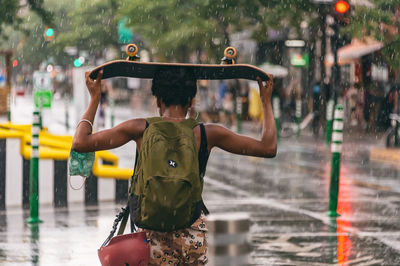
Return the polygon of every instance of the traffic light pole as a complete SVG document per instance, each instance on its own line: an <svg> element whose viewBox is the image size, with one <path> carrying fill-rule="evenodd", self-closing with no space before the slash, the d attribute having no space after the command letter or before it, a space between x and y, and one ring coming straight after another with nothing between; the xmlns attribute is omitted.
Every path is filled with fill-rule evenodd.
<svg viewBox="0 0 400 266"><path fill-rule="evenodd" d="M340 82L340 77L338 61L338 53L339 31L339 26L336 22L330 26L332 28L334 33L331 37L331 43L333 56L334 60L332 70L332 75L331 86L332 91L329 97L335 99L338 94Z"/></svg>

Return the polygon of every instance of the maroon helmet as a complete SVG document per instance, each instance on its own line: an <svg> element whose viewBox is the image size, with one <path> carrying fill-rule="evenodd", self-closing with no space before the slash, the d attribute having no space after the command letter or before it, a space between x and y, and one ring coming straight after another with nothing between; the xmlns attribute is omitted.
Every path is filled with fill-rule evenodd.
<svg viewBox="0 0 400 266"><path fill-rule="evenodd" d="M148 244L145 232L139 232L128 234L115 236L111 240L106 246L102 246L98 251L98 255L102 266L145 266L149 263L150 255L149 244Z"/></svg>

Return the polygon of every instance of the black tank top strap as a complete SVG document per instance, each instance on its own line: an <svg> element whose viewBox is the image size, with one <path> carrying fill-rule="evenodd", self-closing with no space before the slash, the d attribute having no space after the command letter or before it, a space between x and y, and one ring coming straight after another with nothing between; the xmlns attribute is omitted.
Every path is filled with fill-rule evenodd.
<svg viewBox="0 0 400 266"><path fill-rule="evenodd" d="M206 133L205 131L205 127L203 123L201 123L199 124L200 128L201 138L199 152L198 151L199 165L199 170L200 176L204 176L208 159L209 156L208 151L208 146Z"/></svg>

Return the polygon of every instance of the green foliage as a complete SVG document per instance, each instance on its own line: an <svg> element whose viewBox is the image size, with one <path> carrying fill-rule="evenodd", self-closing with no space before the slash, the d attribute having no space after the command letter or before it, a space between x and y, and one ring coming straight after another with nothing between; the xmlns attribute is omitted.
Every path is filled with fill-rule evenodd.
<svg viewBox="0 0 400 266"><path fill-rule="evenodd" d="M57 38L55 45L63 48L66 46L75 46L82 50L89 51L90 54L110 46L118 47L117 22L117 18L118 0L109 0L107 1L82 1L72 12L68 13L68 18L70 21L70 26L66 30L61 32Z"/></svg>
<svg viewBox="0 0 400 266"><path fill-rule="evenodd" d="M24 16L19 15L18 12L26 13L29 9L37 14L42 20L46 24L50 24L52 20L52 13L46 10L44 6L43 0L27 0L27 6L21 6L19 0L0 0L0 34L3 38L7 38L9 36L4 34L4 26L12 26L15 30L19 30L21 25L24 21Z"/></svg>
<svg viewBox="0 0 400 266"><path fill-rule="evenodd" d="M203 52L207 55L206 62L213 62L217 58L221 57L223 49L230 44L231 34L242 29L251 23L252 18L250 14L254 12L257 8L257 1L250 0L195 0L191 1L177 0L167 0L163 1L149 0L145 0L129 1L127 0L123 2L121 9L121 15L128 17L128 23L136 34L140 35L147 46L151 46L153 53L162 60L177 60L184 62L189 60L189 53L195 51L199 54ZM202 61L199 57L197 61Z"/></svg>
<svg viewBox="0 0 400 266"><path fill-rule="evenodd" d="M91 56L100 56L105 49L111 47L120 53L121 44L118 44L117 24L120 19L127 18L127 27L131 28L134 34L134 41L147 50L159 61L176 61L183 62L194 61L206 63L218 62L226 46L230 45L233 34L244 30L252 32L252 38L261 46L270 41L268 34L269 29L279 30L294 29L298 37L302 38L302 30L300 26L305 21L308 25L308 30L315 34L321 26L322 18L331 11L330 5L317 5L308 0L165 0L96 0L88 1L28 0L26 6L20 6L21 0L0 0L0 36L10 36L11 39L1 45L16 49L16 54L27 63L37 66L41 62L50 58L58 64L72 65L73 58L64 53L65 46L74 46L81 50L88 51ZM347 36L361 38L369 36L385 43L382 53L393 68L400 69L400 35L391 33L380 25L388 25L400 31L399 19L394 19L398 14L399 0L370 0L377 8L369 8L362 6L351 6L352 14L350 23L343 31ZM47 24L55 29L55 41L45 43L43 37L43 32ZM191 58L194 51L198 58ZM315 42L315 36L310 41ZM122 53L116 56L121 58Z"/></svg>

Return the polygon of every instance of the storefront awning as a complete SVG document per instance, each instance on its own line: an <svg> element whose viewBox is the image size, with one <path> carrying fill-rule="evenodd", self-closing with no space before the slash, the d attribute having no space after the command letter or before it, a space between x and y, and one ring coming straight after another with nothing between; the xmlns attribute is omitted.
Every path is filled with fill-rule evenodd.
<svg viewBox="0 0 400 266"><path fill-rule="evenodd" d="M378 51L383 47L383 43L377 41L372 39L366 39L365 41L361 41L357 39L353 39L351 43L338 49L338 65L344 65L349 64L362 57L368 54ZM331 53L327 55L325 63L328 67L333 65L333 55Z"/></svg>
<svg viewBox="0 0 400 266"><path fill-rule="evenodd" d="M360 58L365 55L372 53L379 50L383 47L383 43L373 40L367 40L366 42L362 42L356 39L353 39L352 43L348 45L342 47L338 49L338 59L341 60L348 60Z"/></svg>

